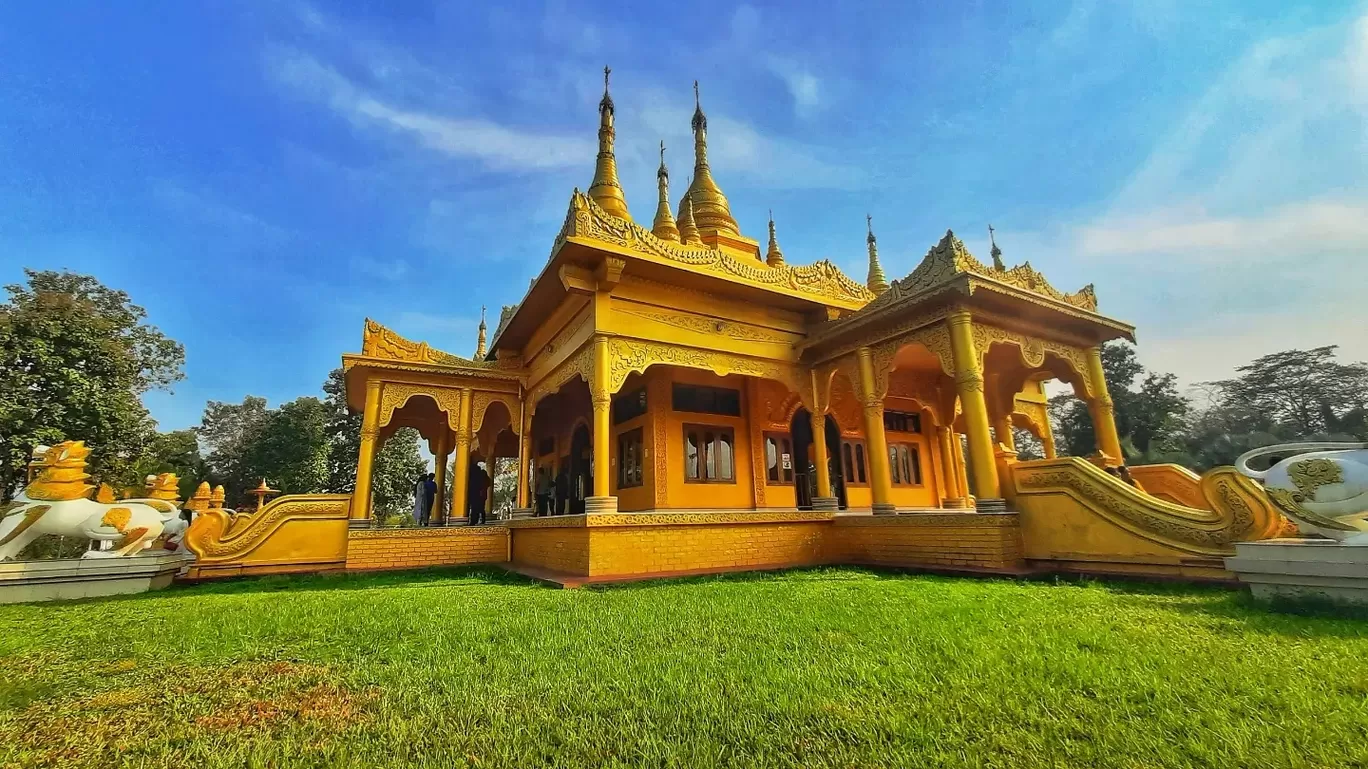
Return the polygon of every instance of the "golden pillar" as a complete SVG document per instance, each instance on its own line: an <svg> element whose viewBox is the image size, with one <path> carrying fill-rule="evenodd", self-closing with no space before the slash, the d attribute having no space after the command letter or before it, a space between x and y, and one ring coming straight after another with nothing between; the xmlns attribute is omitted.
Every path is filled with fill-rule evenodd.
<svg viewBox="0 0 1368 769"><path fill-rule="evenodd" d="M960 310L947 317L953 354L956 386L964 417L969 446L969 461L972 466L975 496L980 504L987 500L1001 499L994 449L984 393L984 381L972 335L972 319L969 312Z"/></svg>
<svg viewBox="0 0 1368 769"><path fill-rule="evenodd" d="M529 479L531 472L532 451L531 440L531 415L528 411L525 403L522 408L522 415L520 419L519 454L517 465L518 479L517 477L516 508L525 509L531 506L531 502L529 498Z"/></svg>
<svg viewBox="0 0 1368 769"><path fill-rule="evenodd" d="M434 457L436 492L430 517L431 525L441 525L444 520L443 511L446 494L446 468L449 454L448 441L448 427L444 424L441 428L436 447L436 453Z"/></svg>
<svg viewBox="0 0 1368 769"><path fill-rule="evenodd" d="M994 421L993 427L997 443L1003 444L1009 449L1015 452L1015 443L1011 423L1010 415L1003 415Z"/></svg>
<svg viewBox="0 0 1368 769"><path fill-rule="evenodd" d="M948 427L937 427L937 434L942 458L941 465L945 495L945 507L958 509L965 507L966 502L964 497L963 486L959 471L959 443L953 439L953 433Z"/></svg>
<svg viewBox="0 0 1368 769"><path fill-rule="evenodd" d="M875 514L895 513L896 508L892 501L890 457L888 452L883 414L884 410L881 394L877 390L871 352L866 346L857 351L861 394L871 485L872 509Z"/></svg>
<svg viewBox="0 0 1368 769"><path fill-rule="evenodd" d="M375 380L367 381L355 487L352 497L350 516L352 526L364 526L370 517L372 479L374 458L378 438L382 383Z"/></svg>
<svg viewBox="0 0 1368 769"><path fill-rule="evenodd" d="M1041 438L1045 459L1054 459L1057 455L1053 435L1051 430L1047 429L1042 431Z"/></svg>
<svg viewBox="0 0 1368 769"><path fill-rule="evenodd" d="M461 388L460 393L460 402L457 429L455 439L451 502L451 521L468 516L468 500L470 461L472 395L470 388Z"/></svg>
<svg viewBox="0 0 1368 769"><path fill-rule="evenodd" d="M838 508L838 500L833 496L826 440L825 412L814 412L810 414L812 429L812 442L816 480L816 495L813 500L813 509L834 510Z"/></svg>
<svg viewBox="0 0 1368 769"><path fill-rule="evenodd" d="M593 413L592 451L593 459L593 479L592 496L586 500L586 513L616 512L617 500L610 495L611 485L610 453L611 425L610 415L611 395L609 387L610 374L607 337L598 336L593 339L593 373L590 385Z"/></svg>
<svg viewBox="0 0 1368 769"><path fill-rule="evenodd" d="M1086 350L1087 365L1093 388L1093 397L1089 407L1094 424L1097 447L1107 456L1118 463L1125 462L1115 421L1113 401L1109 393L1102 364L1100 347L1094 346Z"/></svg>

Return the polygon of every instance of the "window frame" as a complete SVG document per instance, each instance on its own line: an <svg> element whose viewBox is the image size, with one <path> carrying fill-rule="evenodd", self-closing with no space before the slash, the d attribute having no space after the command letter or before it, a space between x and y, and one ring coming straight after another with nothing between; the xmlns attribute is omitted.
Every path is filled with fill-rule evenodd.
<svg viewBox="0 0 1368 769"><path fill-rule="evenodd" d="M721 387L674 382L671 389L671 410L677 413L702 414L732 418L741 418L743 413L741 390L735 388ZM726 394L727 400L735 399L735 413L716 407L716 403L722 394ZM698 394L708 392L714 406L712 410L701 408L702 404L698 403ZM680 394L685 391L694 391L693 403L684 403L685 406L694 406L695 408L680 408Z"/></svg>
<svg viewBox="0 0 1368 769"><path fill-rule="evenodd" d="M860 438L842 436L840 443L840 460L843 473L843 481L846 486L865 487L870 485L867 460L867 449L865 441Z"/></svg>
<svg viewBox="0 0 1368 769"><path fill-rule="evenodd" d="M681 435L684 446L684 482L696 484L737 484L735 430L732 426L701 424L684 424L681 429ZM724 442L730 447L730 477L713 477L721 474L718 468L722 455L721 446ZM697 441L697 477L690 477L690 439L693 435ZM710 463L712 467L711 473L709 469Z"/></svg>
<svg viewBox="0 0 1368 769"><path fill-rule="evenodd" d="M617 433L617 465L616 480L618 489L638 488L645 485L644 428L640 426ZM630 442L634 442L636 447L634 467L635 471L635 480L630 479L626 476L630 468L626 460L627 453L625 450Z"/></svg>
<svg viewBox="0 0 1368 769"><path fill-rule="evenodd" d="M796 459L793 452L791 433L779 432L765 432L762 437L763 449L766 463L765 472L765 481L766 485L780 486L793 484L795 480L795 471ZM776 447L775 456L775 478L770 478L770 469L768 465L768 451L771 440ZM782 465L782 456L786 452L790 458L790 467L785 470Z"/></svg>
<svg viewBox="0 0 1368 769"><path fill-rule="evenodd" d="M893 486L908 488L921 488L925 486L925 480L920 461L920 445L914 442L900 441L888 443L890 458L890 481ZM900 461L905 457L909 463L904 467ZM911 476L904 481L903 475ZM905 468L908 472L902 473Z"/></svg>

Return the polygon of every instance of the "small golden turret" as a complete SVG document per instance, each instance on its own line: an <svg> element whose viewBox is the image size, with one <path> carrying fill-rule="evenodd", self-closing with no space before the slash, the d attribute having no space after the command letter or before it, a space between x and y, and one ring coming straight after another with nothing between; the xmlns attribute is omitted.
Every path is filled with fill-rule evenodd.
<svg viewBox="0 0 1368 769"><path fill-rule="evenodd" d="M784 258L777 242L775 224L770 210L768 225L769 238L766 256L766 263L771 267L779 267L784 265Z"/></svg>
<svg viewBox="0 0 1368 769"><path fill-rule="evenodd" d="M185 509L197 512L201 512L209 509L211 504L212 494L211 488L208 482L201 482L185 505Z"/></svg>
<svg viewBox="0 0 1368 769"><path fill-rule="evenodd" d="M266 481L263 477L258 487L248 492L250 494L256 497L256 509L259 510L264 506L266 498L278 494L279 491L268 486Z"/></svg>
<svg viewBox="0 0 1368 769"><path fill-rule="evenodd" d="M614 151L614 105L608 90L610 68L604 67L605 91L599 105L600 125L598 134L599 146L594 177L587 193L605 212L622 219L630 219L623 191L618 179Z"/></svg>
<svg viewBox="0 0 1368 769"><path fill-rule="evenodd" d="M733 236L739 236L739 228L729 209L729 203L712 177L707 158L707 120L702 110L697 80L694 84L696 107L691 123L695 146L695 163L694 176L686 195L692 203L697 226L700 231L714 231ZM681 209L680 219L684 215Z"/></svg>
<svg viewBox="0 0 1368 769"><path fill-rule="evenodd" d="M990 241L992 245L991 250L991 254L995 270L1006 272L1007 268L1001 258L1002 252L995 242L994 229L989 223L988 228L990 235Z"/></svg>
<svg viewBox="0 0 1368 769"><path fill-rule="evenodd" d="M867 281L867 288L876 294L881 294L888 290L889 286L878 258L876 242L876 238L872 231L872 217L867 214L867 242L869 261L869 267Z"/></svg>
<svg viewBox="0 0 1368 769"><path fill-rule="evenodd" d="M481 311L481 317L478 329L477 345L474 358L477 360L483 360L487 355L487 329L485 317L486 308L482 304Z"/></svg>
<svg viewBox="0 0 1368 769"><path fill-rule="evenodd" d="M209 509L223 509L226 499L226 491L224 485L217 485L214 488L210 497Z"/></svg>
<svg viewBox="0 0 1368 769"><path fill-rule="evenodd" d="M691 199L687 193L681 203L681 214L679 220L680 241L686 245L700 245L701 241L699 230L695 222L693 204Z"/></svg>
<svg viewBox="0 0 1368 769"><path fill-rule="evenodd" d="M668 197L668 171L665 164L664 157L665 146L662 140L660 147L660 165L657 173L659 200L657 211L654 219L652 231L655 236L664 240L679 242L681 238L675 220L671 213Z"/></svg>

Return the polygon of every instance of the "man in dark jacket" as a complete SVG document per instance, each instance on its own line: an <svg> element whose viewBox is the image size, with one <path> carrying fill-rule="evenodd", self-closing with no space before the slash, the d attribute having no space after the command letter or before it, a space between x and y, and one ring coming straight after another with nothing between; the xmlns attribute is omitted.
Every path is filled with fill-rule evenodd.
<svg viewBox="0 0 1368 769"><path fill-rule="evenodd" d="M560 515L565 513L569 495L569 479L565 467L562 466L559 470L554 483L555 500L553 514Z"/></svg>
<svg viewBox="0 0 1368 769"><path fill-rule="evenodd" d="M470 474L470 481L468 499L470 525L479 525L486 522L486 501L490 483L490 476L484 468L483 463L476 463Z"/></svg>
<svg viewBox="0 0 1368 769"><path fill-rule="evenodd" d="M424 477L423 484L423 502L421 519L418 524L424 526L429 525L435 502L437 490L437 486L435 480L435 474L429 473Z"/></svg>

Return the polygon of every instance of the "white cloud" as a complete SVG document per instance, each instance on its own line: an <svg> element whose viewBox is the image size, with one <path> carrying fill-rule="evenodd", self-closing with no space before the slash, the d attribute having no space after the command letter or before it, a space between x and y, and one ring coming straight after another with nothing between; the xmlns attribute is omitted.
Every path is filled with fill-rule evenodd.
<svg viewBox="0 0 1368 769"><path fill-rule="evenodd" d="M778 56L768 56L767 61L767 68L784 82L794 102L795 113L801 116L809 115L821 105L821 87L819 79L803 66L794 60Z"/></svg>
<svg viewBox="0 0 1368 769"><path fill-rule="evenodd" d="M1214 217L1199 209L1160 209L1129 218L1109 218L1085 225L1077 233L1077 251L1086 256L1141 256L1158 252L1182 254L1185 262L1221 264L1236 261L1245 265L1293 256L1299 258L1308 251L1356 250L1368 255L1368 201L1309 200L1293 202L1251 215Z"/></svg>
<svg viewBox="0 0 1368 769"><path fill-rule="evenodd" d="M336 112L360 126L378 127L414 139L427 148L452 157L477 160L492 170L546 170L581 166L596 150L596 142L589 136L565 136L527 131L502 125L482 118L457 118L396 106L368 92L354 82L312 56L296 50L277 48L268 53L268 66L273 76L310 98L320 99Z"/></svg>

